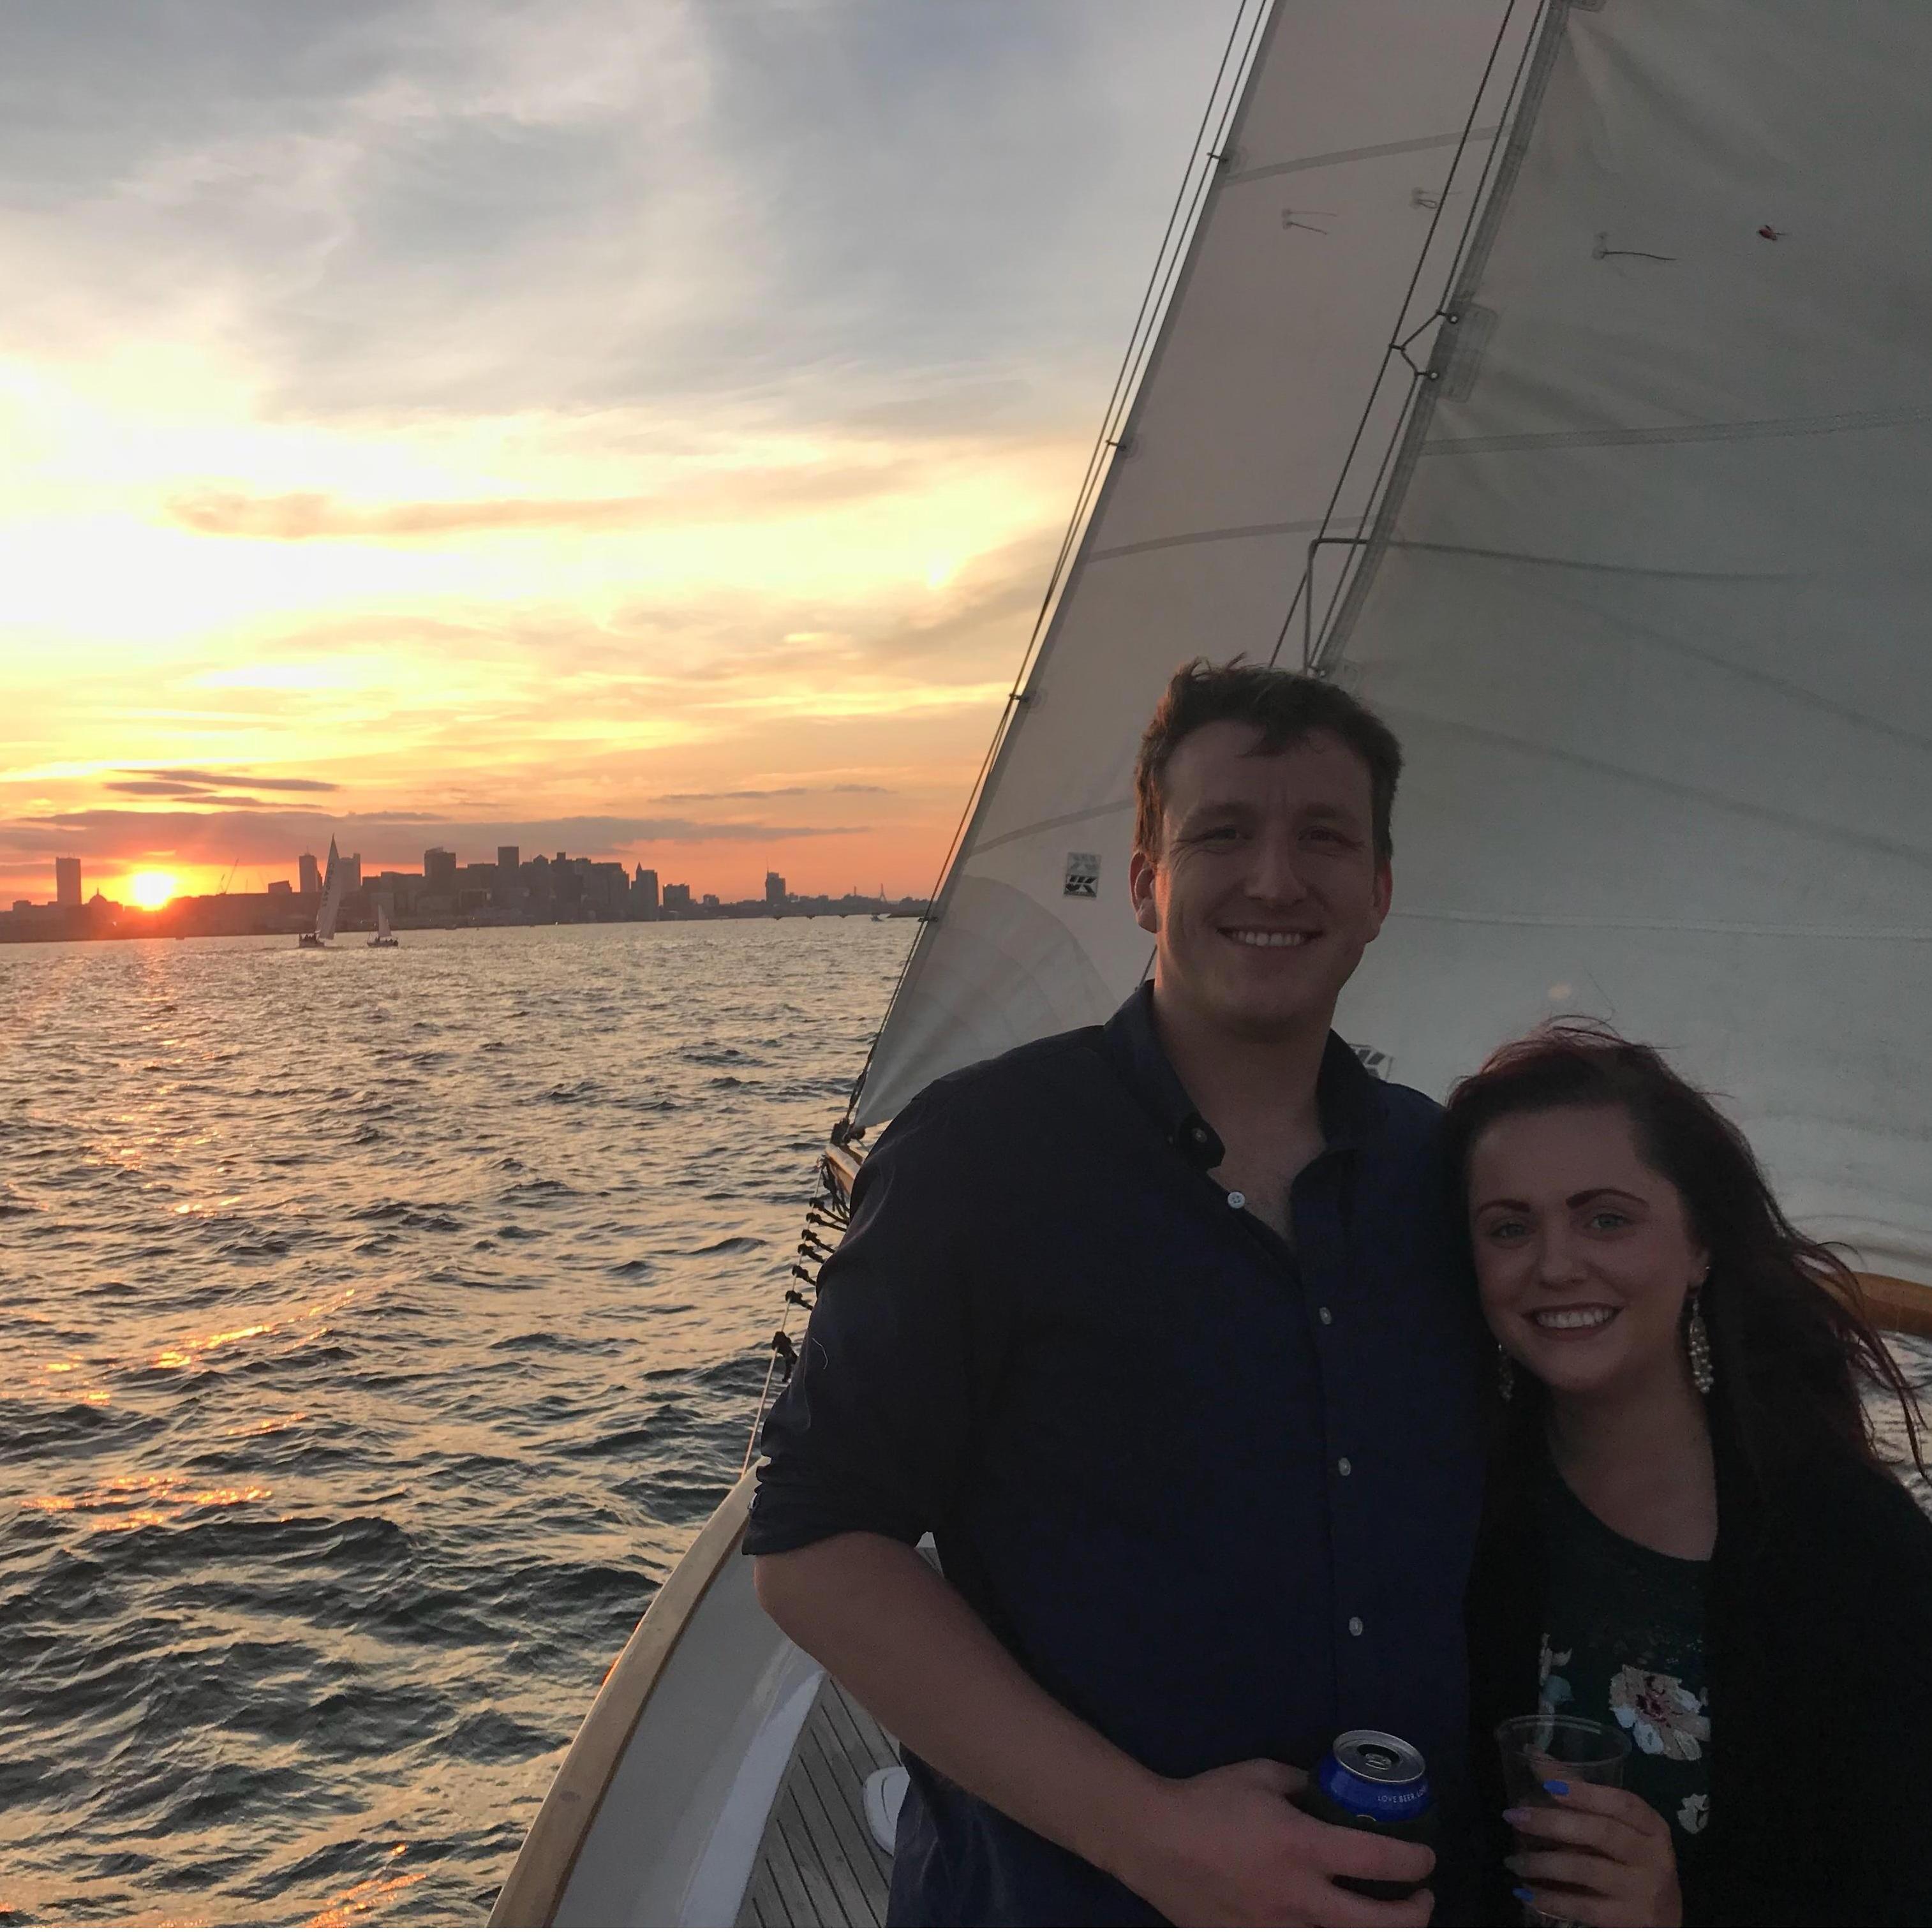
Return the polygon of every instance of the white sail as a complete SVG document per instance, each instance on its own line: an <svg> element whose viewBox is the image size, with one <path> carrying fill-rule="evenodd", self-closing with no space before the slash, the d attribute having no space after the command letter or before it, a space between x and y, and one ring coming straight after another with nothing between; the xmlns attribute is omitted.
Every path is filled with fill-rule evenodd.
<svg viewBox="0 0 1932 1932"><path fill-rule="evenodd" d="M392 935L392 927L390 916L386 902L379 901L377 905L378 930L376 936L379 940L387 940Z"/></svg>
<svg viewBox="0 0 1932 1932"><path fill-rule="evenodd" d="M1932 136L1932 13L1909 0L1704 0L1690 7L1651 0L1448 0L1388 14L1342 0L1295 0L1271 16L1154 356L993 770L866 1076L857 1115L875 1122L950 1067L1109 1011L1148 962L1124 893L1136 735L1169 670L1187 655L1316 662L1385 711L1409 754L1396 829L1396 913L1344 1002L1344 1029L1391 1056L1396 1076L1438 1093L1498 1042L1554 1009L1599 1012L1726 1094L1804 1225L1858 1244L1870 1268L1932 1280L1932 655L1923 645L1932 568L1922 508L1932 492L1932 237L1916 216Z"/></svg>
<svg viewBox="0 0 1932 1932"><path fill-rule="evenodd" d="M316 938L326 945L334 938L346 880L346 872L340 862L336 842L332 837L330 844L316 927Z"/></svg>

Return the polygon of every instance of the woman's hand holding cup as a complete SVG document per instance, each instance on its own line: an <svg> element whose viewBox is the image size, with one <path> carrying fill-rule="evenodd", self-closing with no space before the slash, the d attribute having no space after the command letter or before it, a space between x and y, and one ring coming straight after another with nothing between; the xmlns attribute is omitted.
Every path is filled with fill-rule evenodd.
<svg viewBox="0 0 1932 1932"><path fill-rule="evenodd" d="M1519 1832L1533 1832L1535 1843L1505 1861L1522 1883L1516 1895L1540 1913L1580 1925L1674 1926L1682 1924L1682 1904L1671 1834L1667 1823L1636 1794L1605 1785L1551 1780L1544 1786L1552 1803L1511 1808L1503 1816Z"/></svg>

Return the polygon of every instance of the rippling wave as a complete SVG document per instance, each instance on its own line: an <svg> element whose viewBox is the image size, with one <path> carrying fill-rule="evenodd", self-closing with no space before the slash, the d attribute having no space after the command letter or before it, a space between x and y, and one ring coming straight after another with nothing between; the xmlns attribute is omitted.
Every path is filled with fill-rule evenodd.
<svg viewBox="0 0 1932 1932"><path fill-rule="evenodd" d="M8 1474L0 1558L0 1922L480 1922L604 1670L741 1462L812 1173L911 934L905 924L826 920L409 934L397 952L238 940L0 949L0 1450Z"/></svg>

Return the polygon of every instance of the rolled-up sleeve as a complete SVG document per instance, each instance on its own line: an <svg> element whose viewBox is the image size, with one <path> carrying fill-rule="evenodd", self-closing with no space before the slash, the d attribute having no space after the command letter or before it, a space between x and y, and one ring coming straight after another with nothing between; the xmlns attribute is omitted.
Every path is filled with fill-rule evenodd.
<svg viewBox="0 0 1932 1932"><path fill-rule="evenodd" d="M850 1532L869 1532L914 1543L944 1518L967 1459L975 1404L971 1384L984 1279L975 1265L971 1170L962 1161L963 1136L940 1096L928 1094L901 1114L862 1166L854 1186L850 1230L820 1273L817 1300L791 1379L770 1410L760 1441L765 1457L742 1549L749 1556L778 1554Z"/></svg>

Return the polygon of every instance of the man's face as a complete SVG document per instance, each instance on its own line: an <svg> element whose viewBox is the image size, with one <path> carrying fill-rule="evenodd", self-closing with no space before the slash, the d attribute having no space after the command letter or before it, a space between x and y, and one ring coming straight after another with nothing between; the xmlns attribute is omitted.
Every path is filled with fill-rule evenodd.
<svg viewBox="0 0 1932 1932"><path fill-rule="evenodd" d="M1366 763L1336 736L1318 731L1276 755L1255 755L1258 728L1225 721L1191 732L1174 751L1166 771L1164 838L1159 856L1136 853L1130 878L1138 924L1156 937L1156 984L1161 996L1232 1036L1266 1041L1328 1022L1336 997L1381 926L1390 899L1390 869L1374 855L1370 777Z"/></svg>

